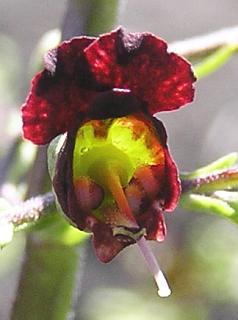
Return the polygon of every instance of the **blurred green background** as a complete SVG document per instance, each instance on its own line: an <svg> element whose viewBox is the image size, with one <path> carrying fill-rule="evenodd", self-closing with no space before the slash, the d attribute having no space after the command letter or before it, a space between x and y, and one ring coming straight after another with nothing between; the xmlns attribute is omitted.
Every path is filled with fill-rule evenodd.
<svg viewBox="0 0 238 320"><path fill-rule="evenodd" d="M175 213L167 215L168 234L164 244L151 244L168 278L173 291L172 296L167 299L158 298L153 281L136 246L124 250L111 264L103 265L97 261L88 242L84 259L85 272L81 284L81 293L77 319L84 320L143 320L147 319L168 320L237 320L238 296L238 227L216 216L182 212L178 207ZM238 101L237 81L238 59L235 57L222 69L197 84L196 99L193 104L177 112L160 115L168 128L170 148L180 170L192 170L232 151L238 151L237 131ZM59 28L63 19L67 2L62 0L41 1L21 0L0 1L0 128L1 132L0 147L0 156L4 157L9 147L9 143L21 129L19 108L24 100L29 87L35 47L44 33L50 29ZM129 0L122 3L118 22L131 31L150 31L171 42L237 24L238 18L238 0L189 1L157 0ZM24 234L19 233L12 244L3 249L0 256L0 320L7 319L15 291L24 249Z"/></svg>

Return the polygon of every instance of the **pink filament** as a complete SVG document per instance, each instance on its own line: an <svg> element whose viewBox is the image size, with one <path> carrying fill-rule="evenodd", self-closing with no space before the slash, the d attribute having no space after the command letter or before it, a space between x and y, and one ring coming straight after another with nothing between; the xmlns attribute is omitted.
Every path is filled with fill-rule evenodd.
<svg viewBox="0 0 238 320"><path fill-rule="evenodd" d="M171 291L165 278L154 255L145 238L141 237L137 242L138 246L139 246L140 250L146 261L149 269L153 275L158 288L158 293L160 297L168 297L171 293Z"/></svg>

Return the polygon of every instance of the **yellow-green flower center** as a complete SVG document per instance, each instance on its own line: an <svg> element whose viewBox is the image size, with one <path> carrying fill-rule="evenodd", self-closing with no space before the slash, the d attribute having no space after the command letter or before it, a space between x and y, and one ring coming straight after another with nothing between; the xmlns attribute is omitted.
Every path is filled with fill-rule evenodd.
<svg viewBox="0 0 238 320"><path fill-rule="evenodd" d="M73 158L73 180L76 181L81 177L88 177L99 185L104 189L104 199L100 206L92 211L96 216L104 220L109 207L115 206L115 198L110 186L111 173L113 172L118 176L122 187L126 187L137 169L144 166L159 165L164 165L164 153L158 136L150 121L140 116L128 116L115 119L99 120L92 120L87 122L78 129Z"/></svg>
<svg viewBox="0 0 238 320"><path fill-rule="evenodd" d="M134 116L129 116L120 118L105 120L92 120L87 122L79 128L77 134L74 155L73 168L74 178L81 176L89 175L93 180L99 164L98 170L105 161L118 162L123 169L124 178L121 184L126 184L133 175L136 169L145 165L155 165L164 163L164 154L158 137L154 129L149 122Z"/></svg>

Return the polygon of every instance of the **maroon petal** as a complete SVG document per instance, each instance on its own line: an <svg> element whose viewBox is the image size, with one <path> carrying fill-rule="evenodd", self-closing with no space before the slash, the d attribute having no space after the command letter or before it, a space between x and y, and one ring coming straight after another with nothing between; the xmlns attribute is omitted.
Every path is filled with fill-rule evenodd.
<svg viewBox="0 0 238 320"><path fill-rule="evenodd" d="M157 208L155 204L153 204L145 214L141 217L139 221L141 227L146 229L146 239L149 240L153 240L158 241L160 242L164 240L166 233L166 225L165 223L163 214L160 208Z"/></svg>
<svg viewBox="0 0 238 320"><path fill-rule="evenodd" d="M84 48L88 46L94 39L84 37L73 39L69 42L65 42L55 50L50 50L45 59L45 67L44 71L36 75L32 82L32 87L29 95L25 103L22 108L23 126L24 137L37 144L43 144L47 143L53 138L59 134L65 132L81 121L84 113L93 99L95 94L93 90L85 89L90 78L87 69L87 64L82 54Z"/></svg>
<svg viewBox="0 0 238 320"><path fill-rule="evenodd" d="M148 33L139 34L135 33L124 34L123 29L119 29L108 34L102 36L85 49L85 55L88 61L92 73L95 79L101 87L125 89L129 89L135 95L137 99L146 103L148 112L151 114L161 111L167 111L176 109L193 100L194 93L193 84L195 78L192 72L190 64L185 60L179 56L173 53L168 53L167 49L167 45L163 40Z"/></svg>
<svg viewBox="0 0 238 320"><path fill-rule="evenodd" d="M81 230L85 230L87 217L85 214L80 208L77 200L73 183L73 174L72 169L73 157L73 153L75 142L75 133L67 134L66 139L59 153L55 169L55 174L53 180L53 185L56 196L59 203L66 217L76 226Z"/></svg>
<svg viewBox="0 0 238 320"><path fill-rule="evenodd" d="M109 226L104 223L97 222L92 228L93 234L93 242L96 254L99 260L105 263L109 262L110 261L125 247L133 243L133 240L124 242L120 239L114 236L113 235L112 230Z"/></svg>
<svg viewBox="0 0 238 320"><path fill-rule="evenodd" d="M165 160L164 175L163 185L161 188L159 198L164 210L169 211L173 211L176 207L180 196L181 190L181 184L179 178L178 171L175 163L169 151L167 143L167 136L165 128L162 122L156 118L152 117L153 124L160 138L161 143L164 149Z"/></svg>
<svg viewBox="0 0 238 320"><path fill-rule="evenodd" d="M176 165L171 156L168 149L165 149L165 161L166 159L165 174L166 178L164 182L164 189L163 194L164 204L163 209L168 212L170 212L174 211L177 206L180 197L181 191L181 185Z"/></svg>
<svg viewBox="0 0 238 320"><path fill-rule="evenodd" d="M159 241L160 242L164 240L167 231L165 222L163 214L161 211L155 209L151 214L152 217L150 221L151 221L151 224L148 223L147 230L147 238L148 240L152 240Z"/></svg>

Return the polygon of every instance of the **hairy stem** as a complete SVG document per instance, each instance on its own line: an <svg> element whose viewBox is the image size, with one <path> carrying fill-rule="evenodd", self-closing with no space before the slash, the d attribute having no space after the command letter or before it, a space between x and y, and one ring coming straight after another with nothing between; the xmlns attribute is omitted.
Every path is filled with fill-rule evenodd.
<svg viewBox="0 0 238 320"><path fill-rule="evenodd" d="M54 196L52 192L48 192L48 193L34 197L31 198L19 204L4 212L0 215L0 222L11 223L16 227L26 223L30 223L38 221L45 213L45 210L53 204L54 204L55 200Z"/></svg>
<svg viewBox="0 0 238 320"><path fill-rule="evenodd" d="M237 190L238 186L238 171L235 167L235 169L223 170L225 171L218 172L205 176L192 179L182 180L182 189L183 193L189 192L202 193L202 194L209 193L207 194L214 192L218 190Z"/></svg>

